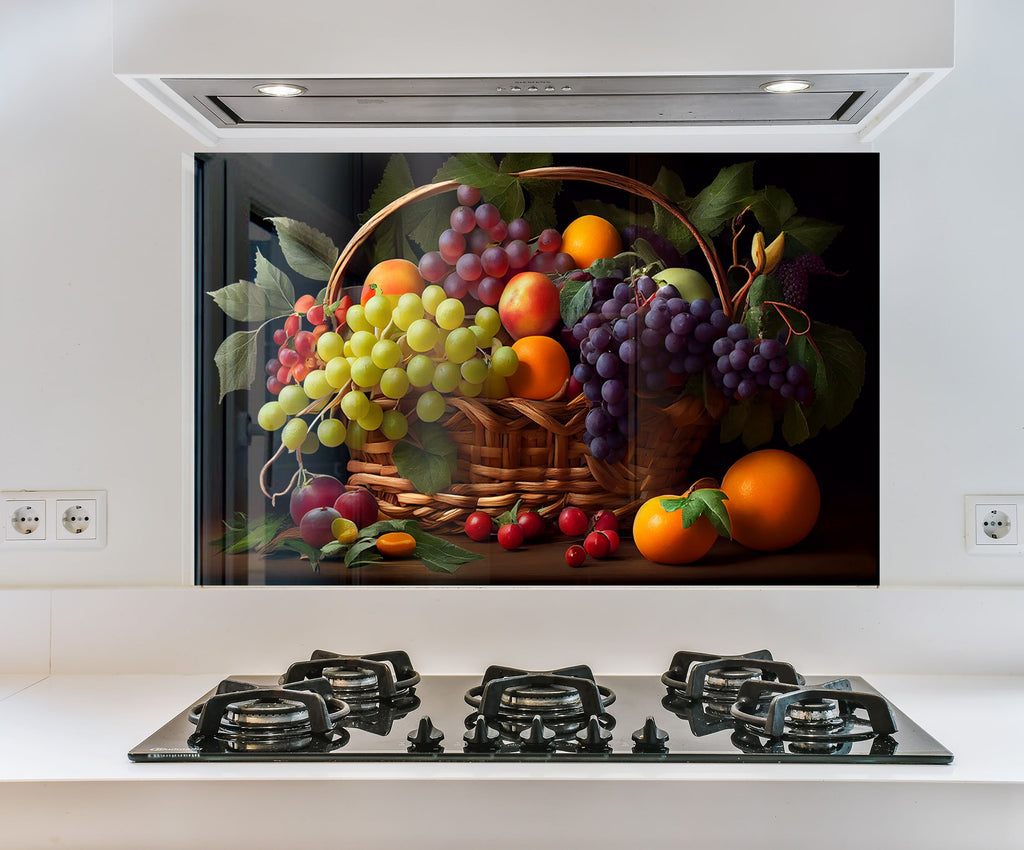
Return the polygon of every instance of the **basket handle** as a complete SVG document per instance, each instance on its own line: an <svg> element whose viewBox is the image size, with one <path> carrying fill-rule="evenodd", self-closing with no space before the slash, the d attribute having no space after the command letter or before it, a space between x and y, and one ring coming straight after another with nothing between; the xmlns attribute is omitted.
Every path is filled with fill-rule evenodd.
<svg viewBox="0 0 1024 850"><path fill-rule="evenodd" d="M509 173L509 176L520 179L573 180L589 182L624 190L657 204L682 223L693 235L708 264L725 312L731 317L732 302L728 296L725 271L719 258L683 212L672 201L649 185L628 177L599 169L570 166L550 166ZM326 300L328 304L338 300L345 272L356 252L365 242L380 223L397 210L411 203L454 190L461 184L459 180L448 180L418 187L386 205L363 224L341 252L328 282Z"/></svg>

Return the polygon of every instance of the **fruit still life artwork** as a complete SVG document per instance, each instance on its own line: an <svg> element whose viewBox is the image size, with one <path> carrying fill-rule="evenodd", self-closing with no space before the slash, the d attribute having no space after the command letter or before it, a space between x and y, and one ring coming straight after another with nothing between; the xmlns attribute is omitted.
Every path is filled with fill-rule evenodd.
<svg viewBox="0 0 1024 850"><path fill-rule="evenodd" d="M197 578L203 584L874 584L878 582L879 402L878 161L874 154L404 154L279 154L276 168L254 168L243 153L208 156L200 161L199 241L197 300ZM231 241L215 214L219 189L239 173L248 181L244 211L246 241Z"/></svg>

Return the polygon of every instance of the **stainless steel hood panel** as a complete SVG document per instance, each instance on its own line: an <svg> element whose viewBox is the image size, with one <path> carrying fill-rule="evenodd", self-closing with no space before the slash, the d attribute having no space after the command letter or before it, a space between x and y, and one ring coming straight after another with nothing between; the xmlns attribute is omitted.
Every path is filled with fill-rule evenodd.
<svg viewBox="0 0 1024 850"><path fill-rule="evenodd" d="M759 87L771 77L759 76L528 78L290 79L308 90L297 97L267 97L255 91L264 79L166 79L162 81L219 127L445 127L480 124L517 126L630 124L648 126L713 125L793 125L853 123L904 79L906 74L810 75L804 78L813 85L808 91L788 95L766 93Z"/></svg>

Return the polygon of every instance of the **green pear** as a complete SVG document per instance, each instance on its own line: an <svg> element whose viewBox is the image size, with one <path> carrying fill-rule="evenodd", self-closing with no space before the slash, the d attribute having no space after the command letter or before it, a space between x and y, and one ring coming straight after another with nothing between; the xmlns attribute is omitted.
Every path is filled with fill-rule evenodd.
<svg viewBox="0 0 1024 850"><path fill-rule="evenodd" d="M675 287L682 297L687 301L691 303L699 298L713 300L715 296L713 289L705 277L698 271L687 268L668 268L654 275L654 280L660 284L669 284Z"/></svg>

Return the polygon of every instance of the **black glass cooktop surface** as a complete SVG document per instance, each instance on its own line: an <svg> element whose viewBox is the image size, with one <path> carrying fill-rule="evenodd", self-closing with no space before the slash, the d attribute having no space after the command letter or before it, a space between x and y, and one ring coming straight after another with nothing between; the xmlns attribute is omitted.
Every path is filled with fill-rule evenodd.
<svg viewBox="0 0 1024 850"><path fill-rule="evenodd" d="M345 701L335 698L315 669L302 686L304 693L281 693L278 676L237 676L188 707L128 753L132 761L151 762L187 759L218 761L468 761L689 762L950 763L953 754L860 677L798 677L799 683L787 683L784 673L776 681L744 683L721 696L714 681L694 699L667 687L659 676L593 676L587 667L536 674L505 668L490 668L485 676L418 676L415 685L387 698Z"/></svg>

